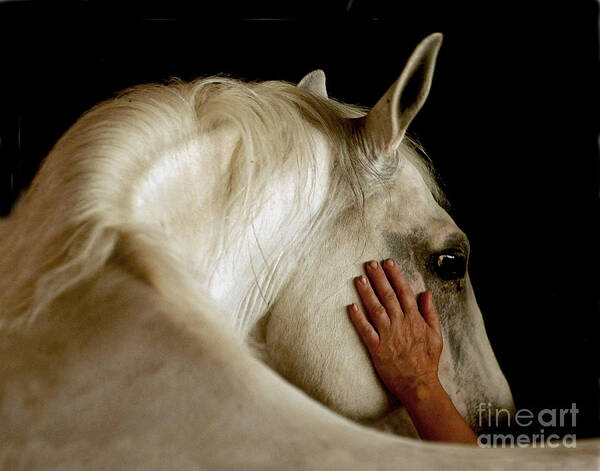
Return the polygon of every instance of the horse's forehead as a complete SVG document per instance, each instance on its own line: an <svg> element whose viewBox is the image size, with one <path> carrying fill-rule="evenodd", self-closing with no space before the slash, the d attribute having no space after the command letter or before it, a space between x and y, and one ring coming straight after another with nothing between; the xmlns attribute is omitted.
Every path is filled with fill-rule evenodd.
<svg viewBox="0 0 600 471"><path fill-rule="evenodd" d="M378 201L373 204L371 209L381 230L408 233L420 232L424 237L428 234L432 235L456 229L456 225L450 216L437 202L419 170L409 160L402 160L388 190L382 193Z"/></svg>

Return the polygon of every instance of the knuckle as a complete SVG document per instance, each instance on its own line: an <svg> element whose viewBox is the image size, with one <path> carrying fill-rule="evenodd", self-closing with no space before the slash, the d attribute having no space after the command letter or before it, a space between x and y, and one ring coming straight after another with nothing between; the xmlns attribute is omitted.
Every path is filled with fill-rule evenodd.
<svg viewBox="0 0 600 471"><path fill-rule="evenodd" d="M377 348L379 345L379 339L375 336L373 335L368 338L370 348L373 349Z"/></svg>
<svg viewBox="0 0 600 471"><path fill-rule="evenodd" d="M397 298L395 293L391 290L386 290L382 295L383 301L390 304L397 303Z"/></svg>
<svg viewBox="0 0 600 471"><path fill-rule="evenodd" d="M402 285L399 290L399 296L408 301L408 300L412 301L412 291L409 286L403 285Z"/></svg>
<svg viewBox="0 0 600 471"><path fill-rule="evenodd" d="M369 323L365 321L365 322L361 324L360 329L360 331L363 336L370 336L371 334L371 327Z"/></svg>
<svg viewBox="0 0 600 471"><path fill-rule="evenodd" d="M373 314L378 317L382 317L387 316L387 312L385 308L383 306L379 305L378 305L373 308Z"/></svg>

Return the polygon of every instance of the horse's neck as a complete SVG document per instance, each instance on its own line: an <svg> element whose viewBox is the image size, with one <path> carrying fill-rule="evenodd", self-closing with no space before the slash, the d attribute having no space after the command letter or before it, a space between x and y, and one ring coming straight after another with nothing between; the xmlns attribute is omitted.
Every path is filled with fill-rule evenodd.
<svg viewBox="0 0 600 471"><path fill-rule="evenodd" d="M237 144L236 136L224 130L203 136L174 150L174 154L162 156L140 177L133 206L134 219L160 227L183 248L186 268L194 279L198 290L206 293L227 316L230 324L244 336L268 309L296 265L297 248L324 199L327 186L326 165L317 170L320 175L312 175L321 190L311 194L311 204L304 205L301 211L293 204L298 173L292 169L277 176L264 190L267 203L255 216L250 227L240 227L236 233L234 243L216 255L215 250L223 239L220 208L218 200L226 183L223 178ZM303 182L303 187L309 187L311 182ZM290 223L289 214L294 216Z"/></svg>

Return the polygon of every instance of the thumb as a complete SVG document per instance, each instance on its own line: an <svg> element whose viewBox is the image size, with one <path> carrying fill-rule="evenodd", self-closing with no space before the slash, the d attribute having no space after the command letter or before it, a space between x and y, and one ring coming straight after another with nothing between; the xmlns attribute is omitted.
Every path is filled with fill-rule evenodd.
<svg viewBox="0 0 600 471"><path fill-rule="evenodd" d="M426 323L435 331L439 334L442 335L441 325L438 312L434 304L433 299L432 291L428 290L420 295L419 300L419 309Z"/></svg>

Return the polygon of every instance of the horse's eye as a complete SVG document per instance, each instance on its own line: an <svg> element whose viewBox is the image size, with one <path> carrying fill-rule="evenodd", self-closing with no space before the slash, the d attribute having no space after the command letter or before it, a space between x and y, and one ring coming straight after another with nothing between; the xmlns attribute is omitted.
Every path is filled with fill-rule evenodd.
<svg viewBox="0 0 600 471"><path fill-rule="evenodd" d="M435 255L434 266L435 271L440 278L446 280L454 280L461 279L465 276L467 267L466 258L462 253L454 251L447 252Z"/></svg>

